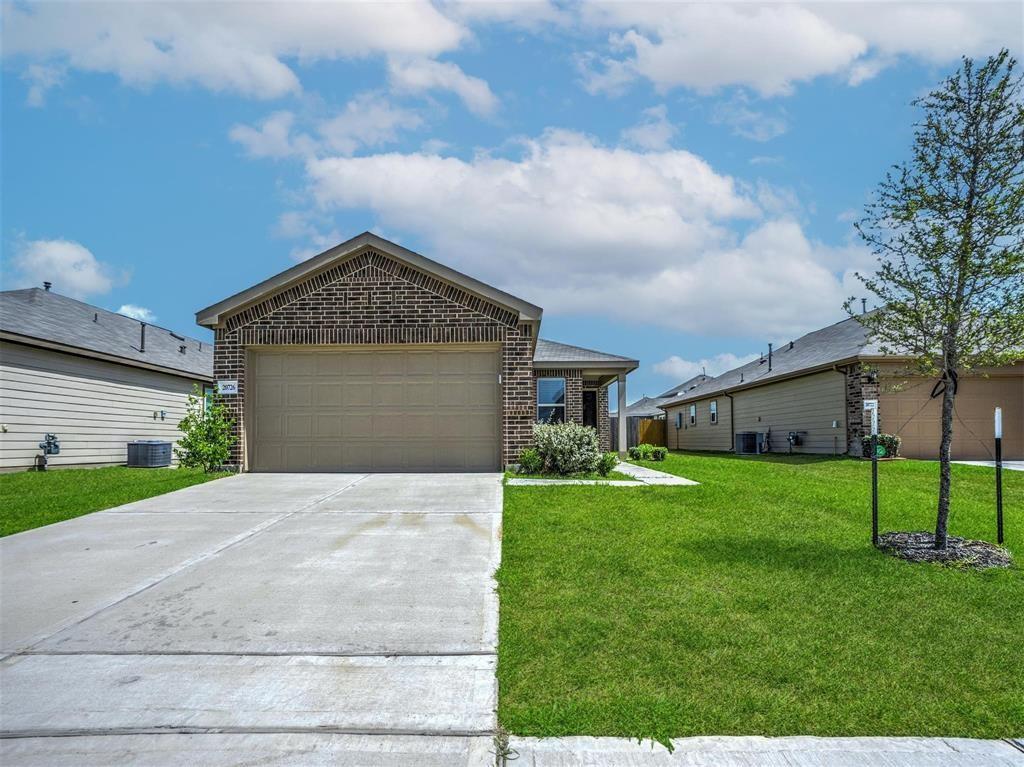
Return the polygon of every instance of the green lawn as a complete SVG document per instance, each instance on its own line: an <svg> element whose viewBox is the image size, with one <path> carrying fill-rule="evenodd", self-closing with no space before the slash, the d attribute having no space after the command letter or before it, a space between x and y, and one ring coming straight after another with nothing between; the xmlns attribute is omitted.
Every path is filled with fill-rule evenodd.
<svg viewBox="0 0 1024 767"><path fill-rule="evenodd" d="M699 481L700 487L646 487L627 490L592 487L506 487L500 572L499 719L511 733L532 736L583 734L659 739L700 734L822 735L1019 736L1024 730L1024 569L972 572L932 565L912 565L875 551L870 544L870 464L858 460L671 454L665 462L647 465ZM931 529L938 472L936 463L905 461L880 463L881 529ZM995 540L994 471L980 467L954 466L952 534ZM1003 472L1008 546L1024 558L1024 472Z"/></svg>
<svg viewBox="0 0 1024 767"><path fill-rule="evenodd" d="M61 521L99 510L158 495L225 476L225 474L204 474L201 470L183 469L129 469L124 466L92 469L54 469L44 472L25 472L0 474L0 537Z"/></svg>

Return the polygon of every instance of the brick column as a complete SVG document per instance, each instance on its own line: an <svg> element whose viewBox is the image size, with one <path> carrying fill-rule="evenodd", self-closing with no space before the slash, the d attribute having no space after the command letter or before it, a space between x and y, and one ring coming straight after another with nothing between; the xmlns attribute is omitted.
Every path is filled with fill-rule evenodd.
<svg viewBox="0 0 1024 767"><path fill-rule="evenodd" d="M846 375L847 452L850 456L860 457L862 453L862 437L870 435L870 420L865 414L863 406L866 399L878 399L880 390L876 375L866 370L859 364L848 369ZM881 422L881 411L879 417Z"/></svg>
<svg viewBox="0 0 1024 767"><path fill-rule="evenodd" d="M602 386L596 390L597 400L597 427L599 442L599 447L602 452L610 452L612 442L609 409L609 386Z"/></svg>

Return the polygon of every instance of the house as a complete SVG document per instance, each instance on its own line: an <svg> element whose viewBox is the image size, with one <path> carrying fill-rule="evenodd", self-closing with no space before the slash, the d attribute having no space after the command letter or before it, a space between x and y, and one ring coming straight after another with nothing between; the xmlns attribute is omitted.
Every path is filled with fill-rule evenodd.
<svg viewBox="0 0 1024 767"><path fill-rule="evenodd" d="M681 395L707 379L706 375L700 374L670 389L655 397L649 397L645 396L625 408L627 437L627 446L633 446L645 441L653 441L658 444L664 444L663 432L661 428L646 431L641 437L641 421L654 420L664 420L666 416L665 411L659 406ZM618 441L614 439L617 422L617 414L611 417L613 437L613 448L617 447Z"/></svg>
<svg viewBox="0 0 1024 767"><path fill-rule="evenodd" d="M902 437L902 456L935 460L939 451L941 398L930 397L937 381L912 374L908 360L881 353L857 318L850 318L781 345L760 358L706 381L661 405L667 414L667 442L670 449L736 451L738 440L746 442L745 451L754 451L765 438L770 452L861 455L861 437L869 433L870 423L865 420L864 400L879 400L879 429ZM962 376L956 396L953 459L992 459L993 408L1001 406L1004 419L1003 457L1017 459L1024 457L1024 363Z"/></svg>
<svg viewBox="0 0 1024 767"><path fill-rule="evenodd" d="M572 421L596 427L604 449L610 449L608 386L617 381L620 407L625 407L625 378L638 364L636 360L540 339L541 308L372 234L365 233L196 313L198 323L215 331L214 377L237 393L224 397L236 421L238 440L230 461L246 471L462 471L495 470L514 461L531 440L532 426L537 420Z"/></svg>
<svg viewBox="0 0 1024 767"><path fill-rule="evenodd" d="M0 470L25 469L34 466L41 453L38 444L48 432L59 436L61 452L49 458L50 466L96 466L126 464L128 441L145 439L176 440L178 422L185 412L187 396L195 386L212 382L213 345L54 293L45 287L0 292Z"/></svg>

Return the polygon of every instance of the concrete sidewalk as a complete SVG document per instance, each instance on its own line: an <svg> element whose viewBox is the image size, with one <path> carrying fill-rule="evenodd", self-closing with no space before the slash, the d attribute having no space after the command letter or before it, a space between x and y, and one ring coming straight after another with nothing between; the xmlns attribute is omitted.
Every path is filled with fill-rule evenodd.
<svg viewBox="0 0 1024 767"><path fill-rule="evenodd" d="M951 738L926 738L698 737L675 739L672 752L660 744L615 738L570 737L544 739L511 737L507 764L519 767L933 767L1021 767L1024 763L1024 752L1007 742Z"/></svg>
<svg viewBox="0 0 1024 767"><path fill-rule="evenodd" d="M4 764L381 764L493 765L496 695L497 602L492 575L500 559L501 475L349 475L240 475L0 539L2 658L0 662L0 761Z"/></svg>

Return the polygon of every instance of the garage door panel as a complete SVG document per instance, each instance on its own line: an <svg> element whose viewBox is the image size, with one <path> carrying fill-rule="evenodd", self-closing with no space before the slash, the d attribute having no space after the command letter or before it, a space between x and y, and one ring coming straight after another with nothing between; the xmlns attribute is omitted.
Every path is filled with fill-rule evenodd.
<svg viewBox="0 0 1024 767"><path fill-rule="evenodd" d="M342 424L340 433L343 439L349 440L358 439L372 439L374 435L373 430L373 416L371 412L363 413L346 413L342 415Z"/></svg>
<svg viewBox="0 0 1024 767"><path fill-rule="evenodd" d="M501 355L493 348L483 350L437 347L361 350L305 347L294 350L254 353L251 411L253 469L267 471L336 471L497 470L500 457L500 399L497 381Z"/></svg>
<svg viewBox="0 0 1024 767"><path fill-rule="evenodd" d="M341 403L343 407L371 407L373 403L373 385L371 381L355 380L348 374L344 379L341 385Z"/></svg>
<svg viewBox="0 0 1024 767"><path fill-rule="evenodd" d="M285 390L285 406L290 407L311 405L313 401L312 396L312 387L309 383L293 381L289 381L286 385Z"/></svg>

